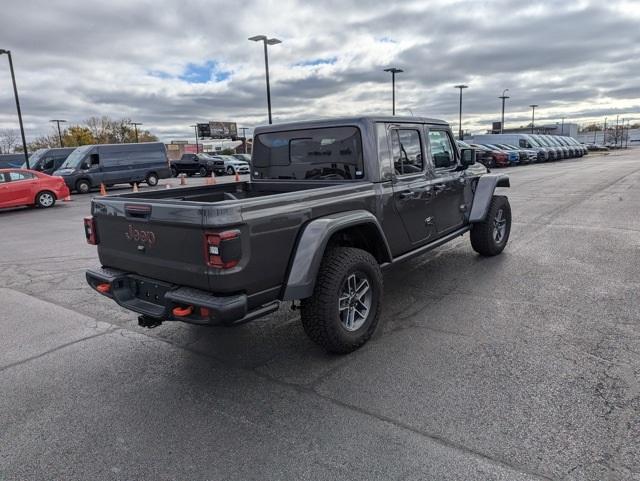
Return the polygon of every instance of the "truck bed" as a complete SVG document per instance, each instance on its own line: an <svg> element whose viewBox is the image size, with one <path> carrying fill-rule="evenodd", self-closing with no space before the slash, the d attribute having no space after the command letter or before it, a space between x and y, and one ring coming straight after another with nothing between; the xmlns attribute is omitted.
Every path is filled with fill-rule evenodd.
<svg viewBox="0 0 640 481"><path fill-rule="evenodd" d="M283 181L261 181L176 188L97 197L92 200L92 213L95 218L100 262L102 266L169 283L205 290L223 295L242 293L248 294L250 306L274 299L281 288L300 229L311 219L341 211L355 209L376 210L374 183L365 181L351 183ZM206 265L204 237L207 233L231 230L239 230L242 243L242 260L238 266L227 270L215 269ZM152 236L153 242L142 242Z"/></svg>

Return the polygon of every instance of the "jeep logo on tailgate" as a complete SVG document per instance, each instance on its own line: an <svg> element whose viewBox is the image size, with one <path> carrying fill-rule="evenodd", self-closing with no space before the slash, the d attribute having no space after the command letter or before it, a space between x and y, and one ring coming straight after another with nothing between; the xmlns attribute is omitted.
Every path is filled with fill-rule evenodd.
<svg viewBox="0 0 640 481"><path fill-rule="evenodd" d="M124 233L126 240L144 243L147 243L149 246L155 244L156 238L155 233L152 231L138 230L140 229L135 228L129 223L128 231Z"/></svg>

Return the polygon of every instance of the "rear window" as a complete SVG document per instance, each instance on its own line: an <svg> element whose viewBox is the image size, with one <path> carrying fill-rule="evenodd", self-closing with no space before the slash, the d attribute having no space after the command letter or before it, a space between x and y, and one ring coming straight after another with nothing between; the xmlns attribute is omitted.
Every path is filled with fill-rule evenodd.
<svg viewBox="0 0 640 481"><path fill-rule="evenodd" d="M261 134L257 136L254 143L253 162L254 177L260 179L326 180L358 180L364 178L361 132L355 127L333 127Z"/></svg>

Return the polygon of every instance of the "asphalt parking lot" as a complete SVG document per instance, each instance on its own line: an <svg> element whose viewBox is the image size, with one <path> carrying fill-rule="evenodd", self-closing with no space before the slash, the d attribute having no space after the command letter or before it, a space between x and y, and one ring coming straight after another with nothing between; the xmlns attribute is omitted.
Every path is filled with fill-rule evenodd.
<svg viewBox="0 0 640 481"><path fill-rule="evenodd" d="M0 480L345 480L640 480L640 148L611 154L500 170L511 175L512 237L504 253L496 258L478 258L465 236L425 256L394 267L386 273L382 330L364 348L348 356L327 355L304 336L297 312L285 308L274 315L236 328L209 328L167 323L151 331L138 328L136 316L92 292L84 282L84 270L98 262L94 247L85 243L81 220L88 212L90 196L78 196L49 210L21 209L0 213L0 393Z"/></svg>

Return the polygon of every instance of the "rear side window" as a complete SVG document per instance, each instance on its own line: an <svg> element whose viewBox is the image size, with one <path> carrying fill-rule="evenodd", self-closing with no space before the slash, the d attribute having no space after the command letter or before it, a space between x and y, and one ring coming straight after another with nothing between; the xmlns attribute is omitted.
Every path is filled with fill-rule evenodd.
<svg viewBox="0 0 640 481"><path fill-rule="evenodd" d="M397 129L390 132L391 138L393 162L394 168L396 175L401 175L412 174L422 172L424 164L423 163L424 156L423 155L419 131L415 129Z"/></svg>
<svg viewBox="0 0 640 481"><path fill-rule="evenodd" d="M254 177L261 179L325 180L356 180L364 178L362 144L360 132L356 127L335 127L259 134L254 141L253 163Z"/></svg>

